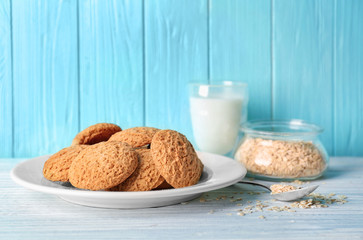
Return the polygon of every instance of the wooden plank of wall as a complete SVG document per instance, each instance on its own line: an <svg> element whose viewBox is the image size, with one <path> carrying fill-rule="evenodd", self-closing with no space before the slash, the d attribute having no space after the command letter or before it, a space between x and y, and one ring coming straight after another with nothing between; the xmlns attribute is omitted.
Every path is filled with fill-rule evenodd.
<svg viewBox="0 0 363 240"><path fill-rule="evenodd" d="M81 129L85 128L92 124L100 122L111 122L119 124L123 129L130 127L143 125L143 117L144 113L143 104L143 39L142 0L124 1L109 0L105 1L80 0L79 10L80 22L79 30L80 62L80 105Z"/></svg>
<svg viewBox="0 0 363 240"><path fill-rule="evenodd" d="M297 118L312 122L323 127L325 131L322 136L322 140L329 153L332 153L333 144L333 41L334 5L328 0L319 0L315 1L273 1L273 71L273 117L276 119L286 119Z"/></svg>
<svg viewBox="0 0 363 240"><path fill-rule="evenodd" d="M0 146L0 157L12 157L12 147L13 141L12 128L13 124L12 120L12 72L11 47L11 13L10 0L1 0L0 3L0 71L0 135L2 139L2 143Z"/></svg>
<svg viewBox="0 0 363 240"><path fill-rule="evenodd" d="M227 80L240 81L248 83L250 99L248 109L249 119L270 119L271 115L271 4L270 0L250 0L246 1L220 0L211 0L210 7L210 76L211 80Z"/></svg>
<svg viewBox="0 0 363 240"><path fill-rule="evenodd" d="M146 125L161 128L170 128L181 132L192 140L192 134L189 107L187 83L194 80L202 80L207 81L208 58L207 7L207 1L203 0L186 0L182 1L174 0L146 0L145 5L145 55Z"/></svg>
<svg viewBox="0 0 363 240"><path fill-rule="evenodd" d="M13 32L13 50L14 106L14 147L15 157L43 155L54 152L70 144L78 129L78 98L77 69L77 2L70 0L59 1L55 0L42 1L30 0L13 0L12 14Z"/></svg>
<svg viewBox="0 0 363 240"><path fill-rule="evenodd" d="M335 71L335 155L344 155L363 156L363 141L362 137L363 133L363 2L351 0L347 1L337 0L336 9L336 17L335 22L336 26L335 47L336 54L334 67Z"/></svg>

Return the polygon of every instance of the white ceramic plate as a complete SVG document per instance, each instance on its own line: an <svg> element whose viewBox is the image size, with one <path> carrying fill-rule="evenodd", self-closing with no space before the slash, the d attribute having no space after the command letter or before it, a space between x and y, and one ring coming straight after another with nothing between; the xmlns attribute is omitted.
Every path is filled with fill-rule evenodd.
<svg viewBox="0 0 363 240"><path fill-rule="evenodd" d="M176 189L170 189L139 192L122 192L92 191L84 190L75 188L68 183L54 182L46 180L43 176L42 171L44 163L49 157L49 155L35 158L19 163L11 172L11 176L14 181L20 185L33 190L46 193L54 194L67 201L73 203L87 206L107 208L141 208L165 206L175 204L193 199L200 196L204 192L219 189L234 184L243 178L246 174L246 169L238 162L226 157L209 153L201 152L197 152L205 167L200 181L195 185L188 187Z"/></svg>

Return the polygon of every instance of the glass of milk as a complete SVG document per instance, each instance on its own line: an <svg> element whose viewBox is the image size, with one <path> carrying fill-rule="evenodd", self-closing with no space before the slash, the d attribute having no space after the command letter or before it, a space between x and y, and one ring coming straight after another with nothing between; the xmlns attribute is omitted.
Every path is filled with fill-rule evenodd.
<svg viewBox="0 0 363 240"><path fill-rule="evenodd" d="M235 145L241 123L247 120L247 111L248 95L247 84L238 82L224 81L213 84L205 84L191 83L189 87L190 105L191 117L194 137L197 147L202 151L225 155L231 151Z"/></svg>

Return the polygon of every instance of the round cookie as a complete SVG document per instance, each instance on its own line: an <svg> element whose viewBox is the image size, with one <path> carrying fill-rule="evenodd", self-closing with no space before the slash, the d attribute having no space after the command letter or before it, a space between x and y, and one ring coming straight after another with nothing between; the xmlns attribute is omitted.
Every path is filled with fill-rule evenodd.
<svg viewBox="0 0 363 240"><path fill-rule="evenodd" d="M83 189L96 190L108 189L118 185L125 180L134 172L138 165L138 155L128 144L120 142L102 142L88 147L80 152L76 158L73 161L69 170L69 182L75 187Z"/></svg>
<svg viewBox="0 0 363 240"><path fill-rule="evenodd" d="M43 172L44 177L49 180L54 181L60 181L65 182L69 181L69 179L68 172L72 162L76 157L79 153L79 152L87 147L86 145L75 145L77 146L73 146L65 148L61 150L49 157L49 159L44 163Z"/></svg>
<svg viewBox="0 0 363 240"><path fill-rule="evenodd" d="M196 184L199 180L201 176L203 168L203 164L198 157L193 147L184 135L172 130L161 130L154 135L151 144L151 148L153 159L157 167L161 174L170 185L175 188L180 188L190 186Z"/></svg>
<svg viewBox="0 0 363 240"><path fill-rule="evenodd" d="M118 141L125 142L132 146L133 147L141 147L150 144L153 137L160 130L156 128L148 127L133 127L135 128L130 128L116 133L110 137L109 141Z"/></svg>
<svg viewBox="0 0 363 240"><path fill-rule="evenodd" d="M164 180L160 173L156 168L155 164L152 158L151 151L150 149L139 149L135 150L138 154L139 158L139 164L137 168L130 177L116 187L109 189L112 191L147 191L151 190L157 186L159 186Z"/></svg>
<svg viewBox="0 0 363 240"><path fill-rule="evenodd" d="M119 132L123 130L118 126L114 124L106 123L97 123L99 124L92 125L78 133L73 140L71 146L75 145L82 144L90 145L98 143L103 141L107 141L111 136L117 132Z"/></svg>

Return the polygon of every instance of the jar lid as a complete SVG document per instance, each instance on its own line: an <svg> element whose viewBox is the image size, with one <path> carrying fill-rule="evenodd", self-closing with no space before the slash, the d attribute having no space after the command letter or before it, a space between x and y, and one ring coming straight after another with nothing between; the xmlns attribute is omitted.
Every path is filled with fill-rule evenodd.
<svg viewBox="0 0 363 240"><path fill-rule="evenodd" d="M310 136L317 135L323 132L323 128L313 124L297 119L290 120L267 120L249 121L241 125L241 131L246 133L258 135L277 136Z"/></svg>

